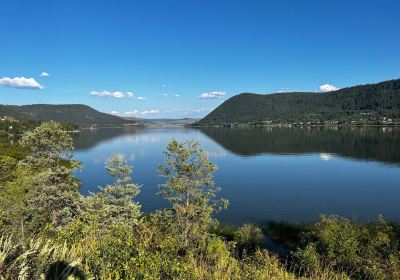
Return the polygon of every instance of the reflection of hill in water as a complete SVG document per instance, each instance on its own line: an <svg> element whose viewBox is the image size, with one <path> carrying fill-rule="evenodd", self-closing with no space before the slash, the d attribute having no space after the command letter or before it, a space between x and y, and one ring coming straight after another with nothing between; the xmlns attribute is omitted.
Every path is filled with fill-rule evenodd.
<svg viewBox="0 0 400 280"><path fill-rule="evenodd" d="M264 153L279 154L320 153L330 153L362 160L371 160L388 163L400 163L400 129L386 127L372 128L276 128L266 128L201 128L201 131L228 150L240 155L256 155Z"/></svg>
<svg viewBox="0 0 400 280"><path fill-rule="evenodd" d="M361 160L370 160L388 163L396 163L400 164L400 128L340 128L336 129L330 128L290 128L267 127L263 128L201 128L200 131L228 150L236 154L246 156L257 155L266 153L277 154L292 154L319 153L336 154L340 156L349 157ZM95 146L103 142L125 135L133 135L150 134L159 129L147 129L136 127L122 127L120 128L113 128L89 130L83 130L79 135L74 138L74 144L77 150L85 150Z"/></svg>
<svg viewBox="0 0 400 280"><path fill-rule="evenodd" d="M101 128L92 130L88 129L82 130L78 135L74 137L74 146L76 150L84 150L89 149L93 147L102 142L107 141L120 136L130 134L130 135L144 133L146 130L136 127L118 127L114 128Z"/></svg>

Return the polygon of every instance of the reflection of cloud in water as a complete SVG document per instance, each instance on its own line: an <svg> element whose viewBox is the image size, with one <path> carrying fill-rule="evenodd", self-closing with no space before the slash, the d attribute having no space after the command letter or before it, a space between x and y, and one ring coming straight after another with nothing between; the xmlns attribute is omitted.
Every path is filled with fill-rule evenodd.
<svg viewBox="0 0 400 280"><path fill-rule="evenodd" d="M123 159L129 161L133 161L136 159L136 155L135 154L117 153L111 153L113 154L98 156L93 157L93 162L97 164L101 163L105 163L108 160L114 155L118 155L122 156Z"/></svg>
<svg viewBox="0 0 400 280"><path fill-rule="evenodd" d="M101 163L105 163L106 160L110 158L109 157L103 156L96 156L92 158L93 162L94 163L98 164Z"/></svg>
<svg viewBox="0 0 400 280"><path fill-rule="evenodd" d="M328 153L320 153L320 159L326 161L330 161L328 160L332 159L333 155Z"/></svg>
<svg viewBox="0 0 400 280"><path fill-rule="evenodd" d="M222 158L227 156L227 153L224 151L207 151L208 157L213 158Z"/></svg>
<svg viewBox="0 0 400 280"><path fill-rule="evenodd" d="M130 161L134 161L136 157L136 155L135 154L132 154L128 155L123 155L125 160Z"/></svg>
<svg viewBox="0 0 400 280"><path fill-rule="evenodd" d="M144 142L145 143L157 143L161 141L161 139L159 135L155 135L146 134L142 135L136 135L129 137L129 142L136 143Z"/></svg>

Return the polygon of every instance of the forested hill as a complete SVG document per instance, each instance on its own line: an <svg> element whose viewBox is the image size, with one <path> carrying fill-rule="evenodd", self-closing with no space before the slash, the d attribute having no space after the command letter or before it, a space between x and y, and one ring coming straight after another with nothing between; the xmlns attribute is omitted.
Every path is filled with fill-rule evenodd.
<svg viewBox="0 0 400 280"><path fill-rule="evenodd" d="M81 127L87 127L95 125L98 126L118 126L126 124L135 124L136 120L128 120L112 115L100 112L88 106L79 104L63 105L57 105L37 104L35 105L25 105L21 106L7 105L0 105L0 117L6 116L24 120L28 120L45 121L52 120L64 123L71 123L79 125Z"/></svg>
<svg viewBox="0 0 400 280"><path fill-rule="evenodd" d="M233 124L283 123L325 124L328 122L337 123L375 123L400 118L400 79L373 84L361 85L342 89L327 93L315 93L299 92L268 94L264 95L248 93L243 93L230 98L201 120L195 124L202 126Z"/></svg>

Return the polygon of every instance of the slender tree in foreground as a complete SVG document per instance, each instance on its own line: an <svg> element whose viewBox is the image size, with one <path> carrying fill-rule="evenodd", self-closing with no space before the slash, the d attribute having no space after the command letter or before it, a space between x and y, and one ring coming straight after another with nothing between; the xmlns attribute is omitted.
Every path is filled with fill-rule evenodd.
<svg viewBox="0 0 400 280"><path fill-rule="evenodd" d="M79 167L78 163L72 160L73 150L72 138L62 127L59 123L50 121L43 123L31 132L26 132L20 140L20 144L30 150L30 154L23 160L19 164L19 168L20 180L31 183L25 198L25 217L21 224L21 230L23 235L25 221L29 222L32 233L36 232L47 223L55 225L64 225L77 215L80 209L80 195L78 191L80 186L79 182L73 175L73 171ZM16 180L15 184L20 183Z"/></svg>
<svg viewBox="0 0 400 280"><path fill-rule="evenodd" d="M165 197L171 204L177 219L178 232L182 233L183 238L186 246L192 240L206 231L211 224L215 222L212 216L213 213L227 207L228 201L224 199L216 199L216 193L221 189L214 184L213 175L216 170L216 165L209 161L207 152L201 149L199 143L191 140L180 143L174 139L170 141L164 153L166 158L164 166L159 166L158 169L160 176L168 178L166 182L160 186L160 190L159 194Z"/></svg>
<svg viewBox="0 0 400 280"><path fill-rule="evenodd" d="M92 215L91 216L96 218L102 225L122 225L132 227L139 223L141 214L140 209L140 205L133 200L140 193L140 185L132 183L131 175L134 169L124 160L123 155L117 154L111 157L106 163L106 169L108 173L114 180L114 184L102 188L101 191L91 195L87 199L89 207L88 208Z"/></svg>

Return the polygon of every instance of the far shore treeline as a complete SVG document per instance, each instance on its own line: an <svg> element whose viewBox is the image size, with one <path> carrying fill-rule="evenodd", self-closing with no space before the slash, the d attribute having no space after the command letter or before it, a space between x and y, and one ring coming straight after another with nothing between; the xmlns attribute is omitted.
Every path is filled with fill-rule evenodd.
<svg viewBox="0 0 400 280"><path fill-rule="evenodd" d="M322 93L308 92L291 92L260 95L262 94L243 93L230 98L201 120L194 125L201 126L221 126L244 125L400 125L400 79L373 84L362 85L340 89L335 91Z"/></svg>

